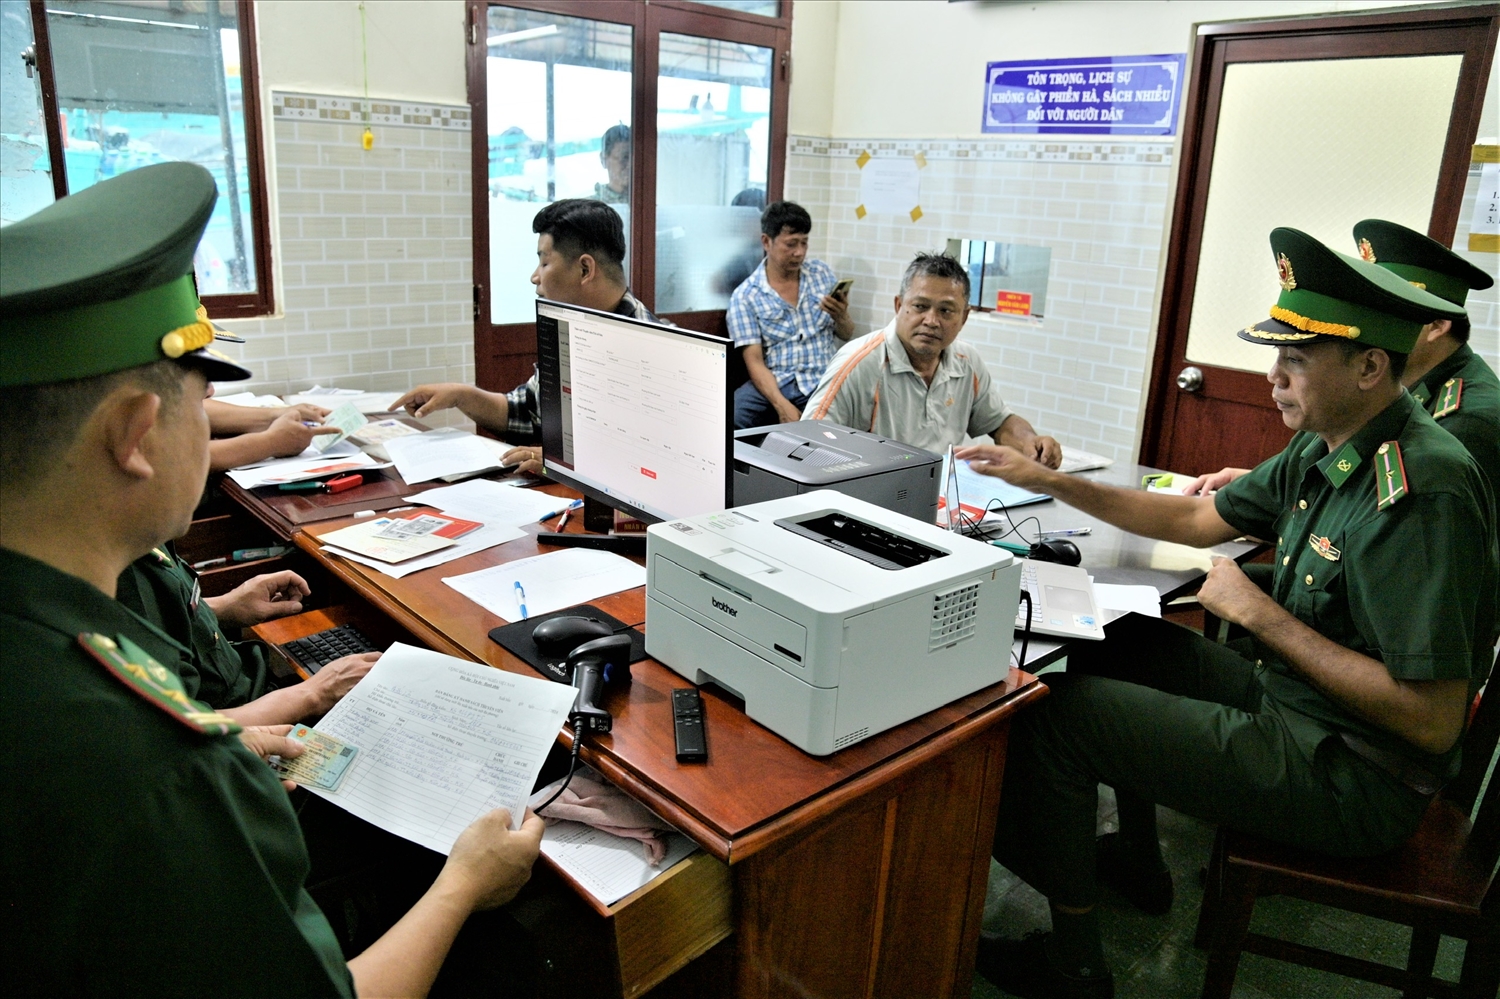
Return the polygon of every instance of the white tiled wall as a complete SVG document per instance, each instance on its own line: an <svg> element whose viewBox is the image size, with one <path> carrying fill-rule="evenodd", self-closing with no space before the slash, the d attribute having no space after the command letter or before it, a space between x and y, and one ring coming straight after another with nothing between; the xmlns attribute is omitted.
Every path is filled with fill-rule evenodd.
<svg viewBox="0 0 1500 999"><path fill-rule="evenodd" d="M474 376L472 307L471 170L467 108L372 104L375 147L363 150L358 100L273 94L274 163L281 316L272 319L224 323L226 328L248 339L243 346L224 344L219 348L243 360L255 377L243 386L260 393L286 394L321 385L399 391L423 381L472 381Z"/></svg>
<svg viewBox="0 0 1500 999"><path fill-rule="evenodd" d="M933 141L833 140L793 136L788 146L786 197L805 205L814 219L813 252L856 281L850 300L860 329L877 329L889 321L902 270L917 251L943 250L948 238L977 238L1051 247L1052 266L1045 318L1035 321L974 315L962 335L979 349L1008 402L1040 429L1069 445L1132 462L1138 451L1137 432L1153 345L1153 306L1172 178L1170 145L1152 142ZM877 156L922 156L920 217L870 214L858 219L861 151ZM1494 290L1470 296L1474 346L1495 365L1500 358ZM1464 218L1454 245L1464 248L1478 171L1471 174ZM1474 262L1494 272L1495 255L1473 254Z"/></svg>

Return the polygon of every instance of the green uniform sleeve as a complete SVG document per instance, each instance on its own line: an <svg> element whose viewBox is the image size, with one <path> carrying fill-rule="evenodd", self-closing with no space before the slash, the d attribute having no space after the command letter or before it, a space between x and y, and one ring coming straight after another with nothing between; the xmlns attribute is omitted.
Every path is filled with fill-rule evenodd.
<svg viewBox="0 0 1500 999"><path fill-rule="evenodd" d="M1297 434L1281 453L1261 463L1249 472L1217 491L1214 497L1216 511L1223 520L1243 534L1266 540L1275 539L1278 534L1278 524L1285 512L1296 483L1295 477L1300 468L1301 451L1307 445L1302 434Z"/></svg>

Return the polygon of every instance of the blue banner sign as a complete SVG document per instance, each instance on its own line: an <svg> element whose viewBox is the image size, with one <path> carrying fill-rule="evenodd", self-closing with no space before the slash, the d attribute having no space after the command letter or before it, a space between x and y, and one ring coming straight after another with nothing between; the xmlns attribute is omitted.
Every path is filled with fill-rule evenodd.
<svg viewBox="0 0 1500 999"><path fill-rule="evenodd" d="M983 133L1029 133L1163 136L1175 134L1179 96L1185 58L1183 54L993 62L987 64L982 129Z"/></svg>

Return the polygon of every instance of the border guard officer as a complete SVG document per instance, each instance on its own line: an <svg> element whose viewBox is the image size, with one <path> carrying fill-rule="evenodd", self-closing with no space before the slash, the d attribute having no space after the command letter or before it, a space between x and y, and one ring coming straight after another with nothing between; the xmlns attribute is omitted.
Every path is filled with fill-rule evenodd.
<svg viewBox="0 0 1500 999"><path fill-rule="evenodd" d="M1472 457L1403 390L1398 376L1424 322L1459 317L1460 308L1416 288L1387 270L1335 252L1299 231L1276 228L1269 237L1282 290L1268 320L1240 331L1243 339L1276 347L1270 392L1294 436L1284 451L1210 496L1166 496L1108 486L1052 471L1010 449L986 444L958 451L977 470L1050 494L1128 531L1199 548L1246 534L1276 542L1272 592L1264 593L1231 560L1217 559L1198 596L1206 609L1250 632L1249 640L1231 649L1167 622L1131 615L1110 625L1107 639L1070 657L1068 672L1047 679L1054 693L1013 727L995 841L995 857L1050 898L1053 931L1018 942L982 941L980 969L1002 987L1021 996L1111 996L1114 988L1098 940L1095 830L1098 782L1117 788L1121 828L1116 859L1127 866L1126 890L1166 878L1155 830L1155 804L1288 843L1352 857L1382 853L1411 835L1433 794L1456 772L1466 708L1489 671L1496 612L1497 541L1488 486Z"/></svg>

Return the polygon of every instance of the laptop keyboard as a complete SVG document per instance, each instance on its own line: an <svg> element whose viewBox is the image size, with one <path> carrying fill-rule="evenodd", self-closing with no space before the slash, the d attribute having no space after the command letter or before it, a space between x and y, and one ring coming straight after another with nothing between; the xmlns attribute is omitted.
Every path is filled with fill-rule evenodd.
<svg viewBox="0 0 1500 999"><path fill-rule="evenodd" d="M351 625L343 625L283 644L280 648L307 670L310 674L318 672L324 665L338 658L368 652L379 651L359 630Z"/></svg>

